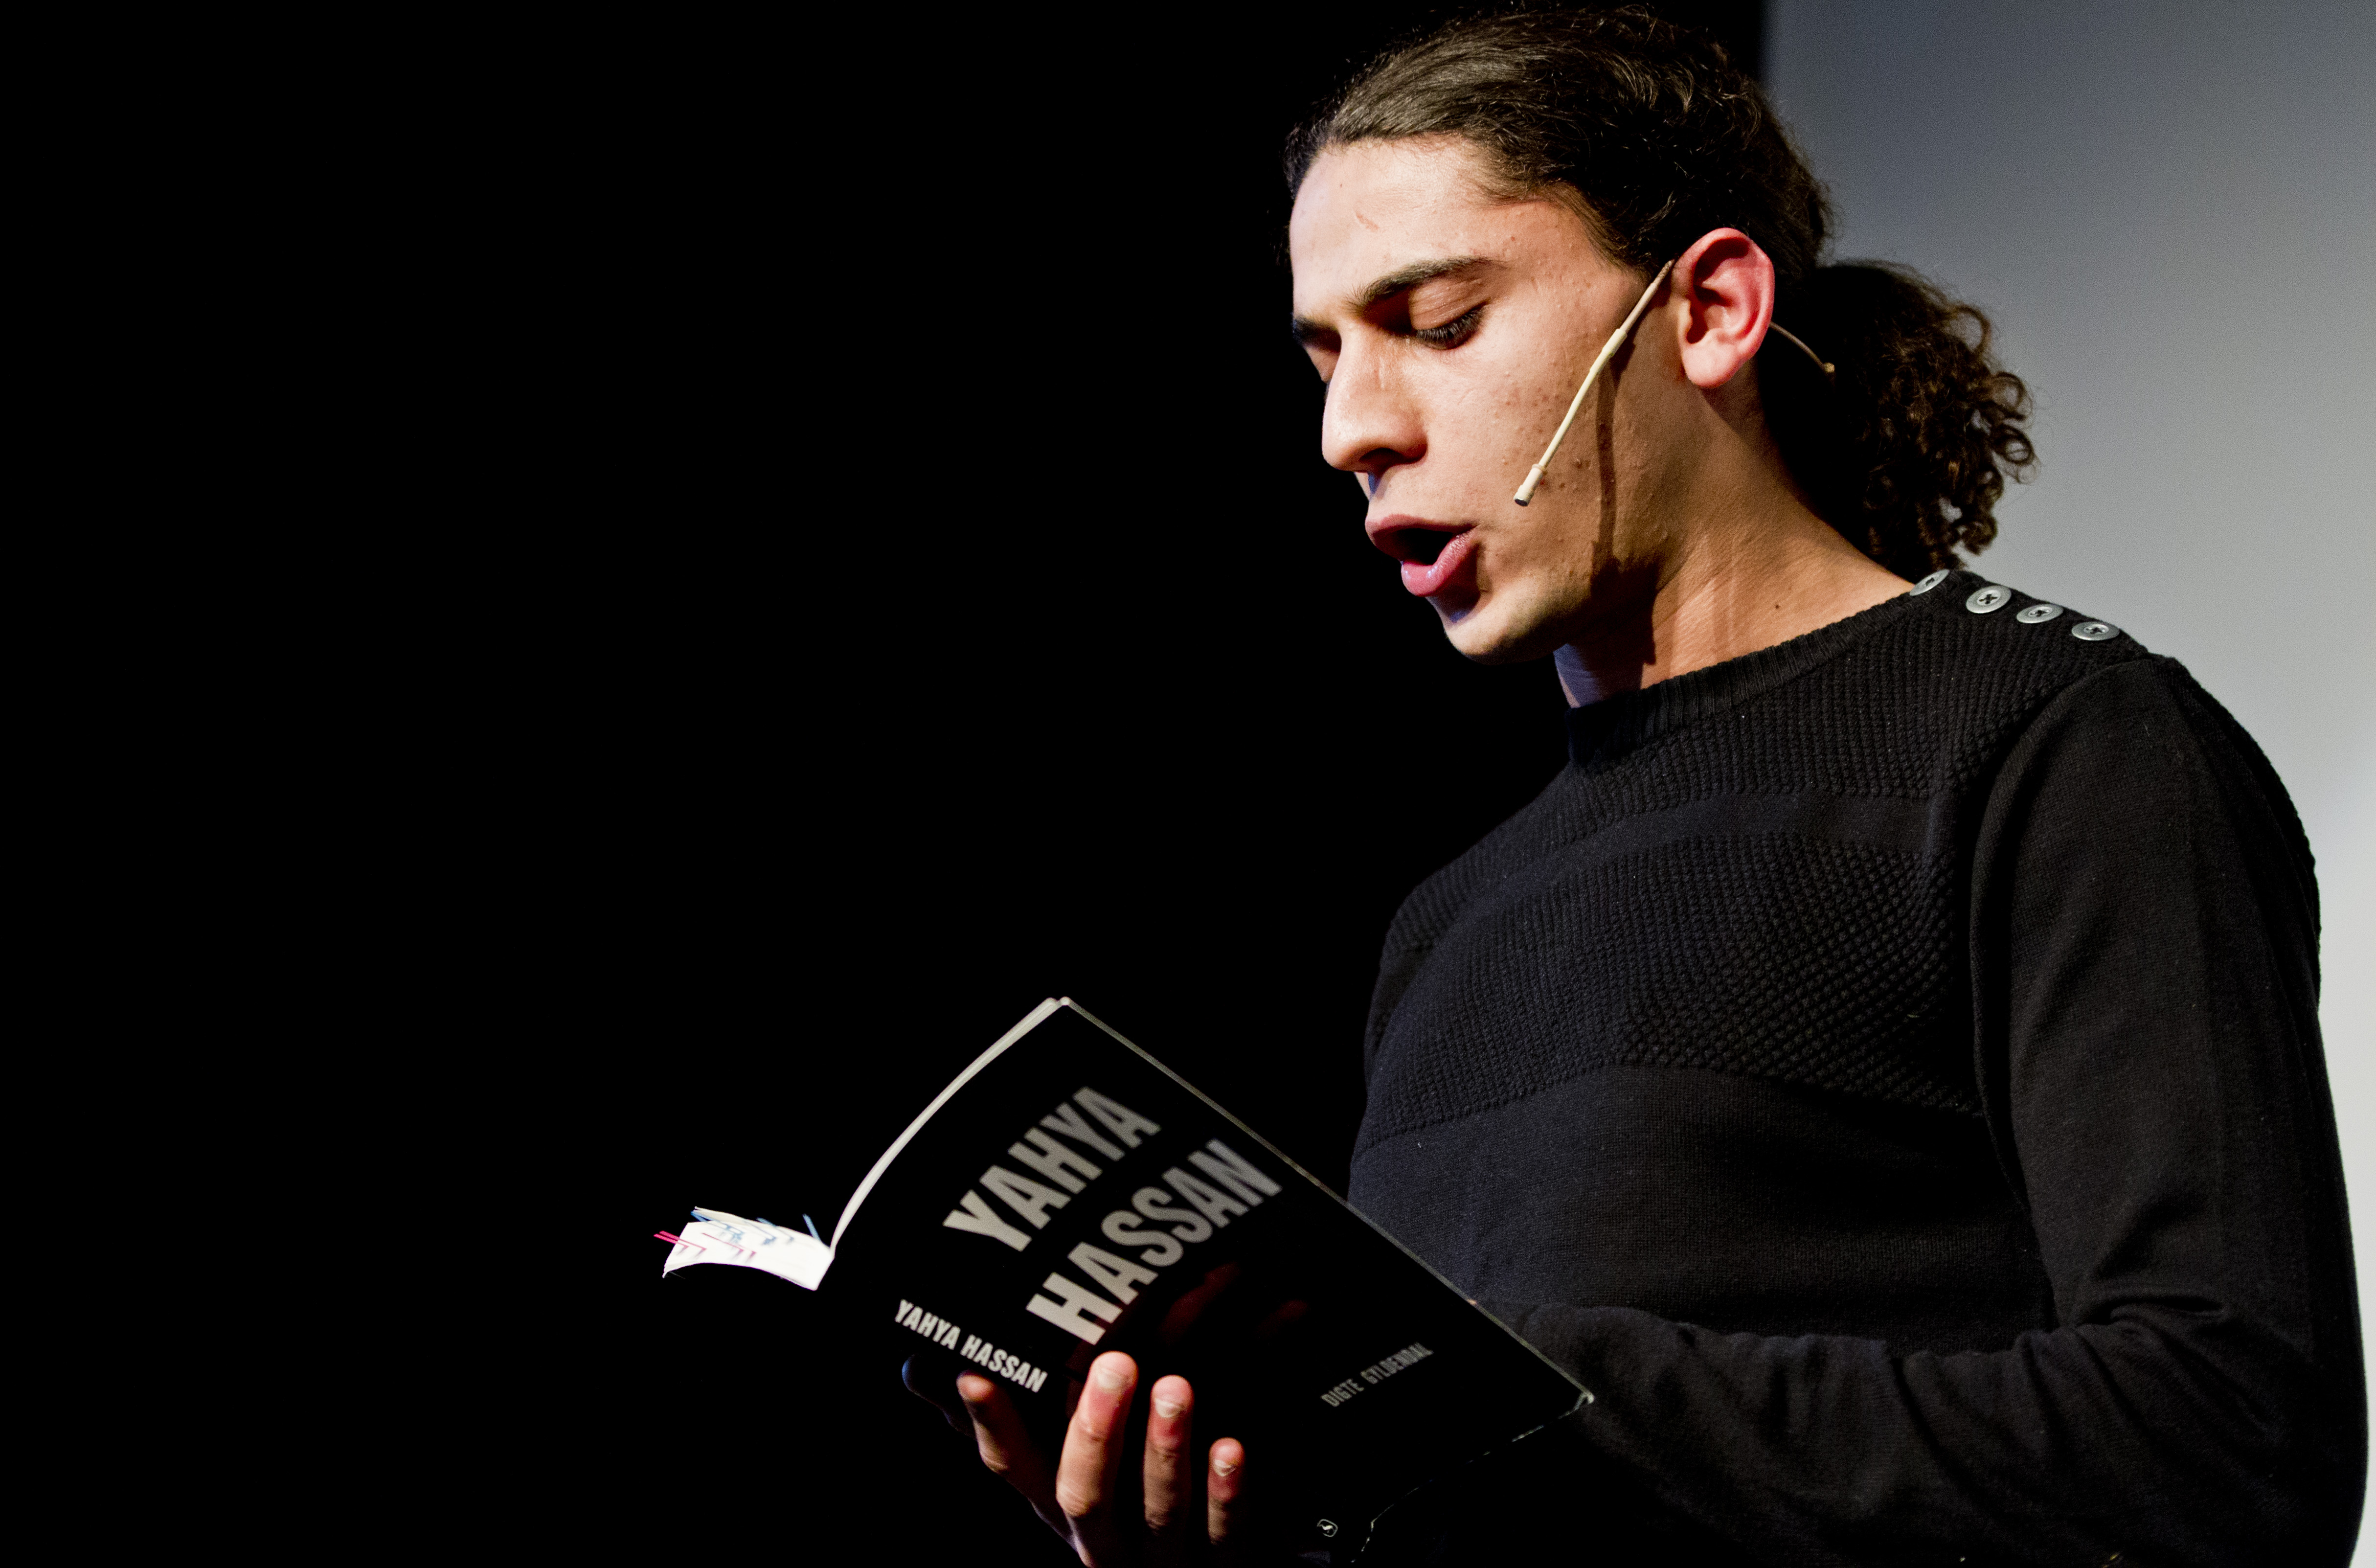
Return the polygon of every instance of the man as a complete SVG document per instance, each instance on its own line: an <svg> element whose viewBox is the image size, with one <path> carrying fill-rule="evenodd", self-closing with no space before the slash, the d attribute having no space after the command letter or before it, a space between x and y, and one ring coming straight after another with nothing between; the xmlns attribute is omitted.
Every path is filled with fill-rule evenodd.
<svg viewBox="0 0 2376 1568"><path fill-rule="evenodd" d="M1533 804L1413 893L1387 937L1350 1199L1597 1393L1582 1414L1415 1501L1379 1546L1382 1559L1438 1561L2338 1562L2349 1557L2365 1463L2364 1395L2341 1177L2315 1025L2315 891L2299 825L2260 753L2185 673L2103 623L1951 567L1990 540L2003 473L2026 462L2020 385L1990 362L1978 315L1888 269L1821 267L1823 198L1753 87L1703 44L1643 17L1535 15L1461 24L1372 65L1296 144L1289 241L1297 333L1328 387L1323 453L1364 485L1370 534L1473 659L1554 659L1571 702L1572 766ZM1194 1435L1194 1390L1158 1379L1144 1452L1122 1451L1137 1368L1100 1357L1053 1466L1031 1451L987 1380L959 1379L982 1449L1090 1562L1242 1538L1263 1456ZM1620 345L1525 505L1514 500L1598 353Z"/></svg>

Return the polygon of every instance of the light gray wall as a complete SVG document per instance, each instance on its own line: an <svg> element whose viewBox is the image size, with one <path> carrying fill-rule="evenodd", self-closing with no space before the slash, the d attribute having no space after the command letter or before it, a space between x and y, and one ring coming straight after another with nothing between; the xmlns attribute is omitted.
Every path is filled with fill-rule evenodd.
<svg viewBox="0 0 2376 1568"><path fill-rule="evenodd" d="M2324 917L2323 1017L2353 1200L2365 1322L2376 1323L2376 4L2018 3L2008 0L1769 0L1766 75L1776 101L1838 207L1840 255L1909 262L1993 316L2006 361L2035 390L2040 475L2002 505L2001 541L1976 564L1993 577L2109 620L2183 661L2256 737L2290 789L2318 857Z"/></svg>

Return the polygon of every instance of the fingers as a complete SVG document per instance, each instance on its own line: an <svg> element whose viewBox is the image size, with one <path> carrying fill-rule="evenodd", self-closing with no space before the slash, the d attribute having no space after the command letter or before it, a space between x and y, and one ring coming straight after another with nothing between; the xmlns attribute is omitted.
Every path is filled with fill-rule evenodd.
<svg viewBox="0 0 2376 1568"><path fill-rule="evenodd" d="M1211 1445L1206 1480L1206 1508L1208 1538L1218 1545L1243 1528L1245 1510L1241 1499L1244 1489L1244 1451L1237 1440L1225 1438Z"/></svg>
<svg viewBox="0 0 2376 1568"><path fill-rule="evenodd" d="M1116 1562L1122 1557L1121 1534L1112 1515L1124 1444L1124 1426L1136 1384L1136 1366L1129 1356L1111 1351L1095 1360L1067 1431L1055 1480L1055 1501L1071 1524L1073 1538L1085 1562Z"/></svg>
<svg viewBox="0 0 2376 1568"><path fill-rule="evenodd" d="M1115 1518L1129 1415L1139 1374L1131 1357L1110 1351L1092 1363L1052 1477L1004 1391L988 1377L968 1372L956 1379L956 1390L970 1420L983 1464L1024 1495L1046 1523L1071 1541L1086 1564L1114 1563L1125 1556L1125 1523ZM1177 1375L1158 1379L1150 1392L1142 1471L1144 1518L1158 1564L1185 1560L1196 1491L1193 1388ZM1246 1533L1244 1450L1237 1440L1225 1438L1210 1445L1203 1477L1207 1536L1217 1546ZM906 1371L910 1387L930 1400L912 1362Z"/></svg>
<svg viewBox="0 0 2376 1568"><path fill-rule="evenodd" d="M1142 1469L1144 1516L1147 1530L1161 1541L1180 1536L1191 1520L1196 1483L1196 1456L1192 1444L1193 1391L1186 1379L1172 1374L1159 1379L1152 1385Z"/></svg>
<svg viewBox="0 0 2376 1568"><path fill-rule="evenodd" d="M957 1392L971 1420L979 1452L984 1466L1020 1491L1051 1527L1070 1537L1068 1523L1055 1501L1053 1485L1044 1460L1004 1391L987 1377L968 1372L956 1379Z"/></svg>

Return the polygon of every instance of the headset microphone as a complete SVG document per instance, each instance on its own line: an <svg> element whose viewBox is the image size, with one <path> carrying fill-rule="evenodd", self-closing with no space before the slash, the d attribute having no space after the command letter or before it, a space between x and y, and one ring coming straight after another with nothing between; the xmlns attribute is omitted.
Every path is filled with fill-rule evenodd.
<svg viewBox="0 0 2376 1568"><path fill-rule="evenodd" d="M1528 505L1539 482L1601 371L1625 343L1674 266L1672 259L1662 267L1617 330L1612 334L1598 355L1540 460L1532 468L1513 498L1517 505ZM1809 345L1779 326L1769 322L1767 328L1800 350L1820 368L1827 380L1834 376L1836 366L1822 359Z"/></svg>
<svg viewBox="0 0 2376 1568"><path fill-rule="evenodd" d="M1528 505L1540 481L1600 373L1627 340L1675 265L1671 259L1661 267L1616 331L1610 336L1598 355L1541 458L1529 471L1513 498L1521 506Z"/></svg>

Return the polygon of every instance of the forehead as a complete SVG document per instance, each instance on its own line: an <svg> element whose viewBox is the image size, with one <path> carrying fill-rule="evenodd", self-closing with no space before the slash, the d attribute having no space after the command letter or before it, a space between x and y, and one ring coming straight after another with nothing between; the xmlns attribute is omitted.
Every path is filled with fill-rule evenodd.
<svg viewBox="0 0 2376 1568"><path fill-rule="evenodd" d="M1297 313L1316 319L1341 308L1372 280L1419 262L1465 255L1510 261L1527 249L1550 244L1562 250L1590 244L1575 216L1550 200L1498 201L1485 194L1483 158L1461 137L1435 137L1391 141L1367 141L1328 148L1314 160L1297 195L1288 231Z"/></svg>

